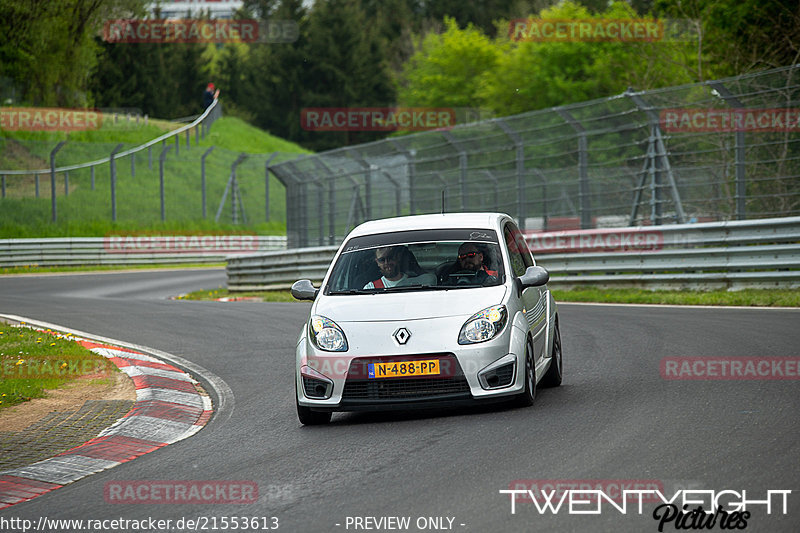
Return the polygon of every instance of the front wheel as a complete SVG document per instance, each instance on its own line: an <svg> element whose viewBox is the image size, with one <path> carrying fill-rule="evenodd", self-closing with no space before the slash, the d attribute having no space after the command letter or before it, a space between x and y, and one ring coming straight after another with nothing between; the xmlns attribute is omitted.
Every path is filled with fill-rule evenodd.
<svg viewBox="0 0 800 533"><path fill-rule="evenodd" d="M297 399L297 391L296 393L296 408L299 421L304 425L321 425L329 423L332 417L332 412L327 412L313 411L311 408L300 405Z"/></svg>
<svg viewBox="0 0 800 533"><path fill-rule="evenodd" d="M530 338L526 343L526 347L524 373L524 388L522 393L515 399L515 404L520 407L526 407L531 406L534 402L536 391L536 378L535 363L533 357L533 348Z"/></svg>
<svg viewBox="0 0 800 533"><path fill-rule="evenodd" d="M562 345L558 318L556 317L554 328L554 335L550 366L541 381L542 386L547 387L556 387L561 385L563 376L563 366Z"/></svg>

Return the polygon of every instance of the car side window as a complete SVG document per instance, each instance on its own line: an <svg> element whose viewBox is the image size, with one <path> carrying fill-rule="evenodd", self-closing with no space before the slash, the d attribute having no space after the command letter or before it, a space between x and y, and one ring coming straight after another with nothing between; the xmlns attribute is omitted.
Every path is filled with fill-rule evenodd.
<svg viewBox="0 0 800 533"><path fill-rule="evenodd" d="M516 235L520 234L519 230L509 223L504 227L504 235L505 243L509 256L511 268L515 276L519 277L523 275L527 267L525 255L527 258L527 262L531 262L530 254L527 250L527 245L524 249L525 253L520 250L519 242Z"/></svg>
<svg viewBox="0 0 800 533"><path fill-rule="evenodd" d="M523 234L516 226L512 226L512 233L515 237L515 241L517 244L517 248L521 254L524 263L526 268L534 265L532 255L528 247Z"/></svg>

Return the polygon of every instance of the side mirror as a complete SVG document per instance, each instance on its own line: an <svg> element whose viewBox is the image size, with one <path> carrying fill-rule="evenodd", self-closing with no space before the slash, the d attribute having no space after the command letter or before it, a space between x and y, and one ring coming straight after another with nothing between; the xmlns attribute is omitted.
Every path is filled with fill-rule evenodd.
<svg viewBox="0 0 800 533"><path fill-rule="evenodd" d="M549 280L549 272L544 268L540 266L529 266L524 273L519 279L519 280L523 288L539 286L545 285Z"/></svg>
<svg viewBox="0 0 800 533"><path fill-rule="evenodd" d="M294 283L291 288L291 293L293 297L299 300L315 300L318 294L319 290L313 286L310 280L305 279L299 280Z"/></svg>

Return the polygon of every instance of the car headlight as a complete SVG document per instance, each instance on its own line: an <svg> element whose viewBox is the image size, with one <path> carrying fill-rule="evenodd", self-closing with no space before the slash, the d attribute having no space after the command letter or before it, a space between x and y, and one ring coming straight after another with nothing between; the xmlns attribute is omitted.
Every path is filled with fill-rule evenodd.
<svg viewBox="0 0 800 533"><path fill-rule="evenodd" d="M503 329L507 321L507 312L505 306L501 305L497 305L485 309L475 314L462 326L458 339L458 344L470 344L488 341L498 335Z"/></svg>
<svg viewBox="0 0 800 533"><path fill-rule="evenodd" d="M347 351L348 347L346 337L340 327L332 320L323 316L315 315L310 318L310 325L311 337L316 347L325 351Z"/></svg>

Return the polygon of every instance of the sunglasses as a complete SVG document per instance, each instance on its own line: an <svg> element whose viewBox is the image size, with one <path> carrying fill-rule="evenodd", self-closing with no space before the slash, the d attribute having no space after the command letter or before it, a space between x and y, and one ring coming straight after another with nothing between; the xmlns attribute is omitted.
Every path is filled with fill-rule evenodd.
<svg viewBox="0 0 800 533"><path fill-rule="evenodd" d="M462 260L466 258L473 258L480 252L466 252L468 253L460 254L459 254L457 259Z"/></svg>
<svg viewBox="0 0 800 533"><path fill-rule="evenodd" d="M379 263L385 263L390 261L394 261L397 259L393 256L389 256L385 257L380 257L376 258L376 261Z"/></svg>

